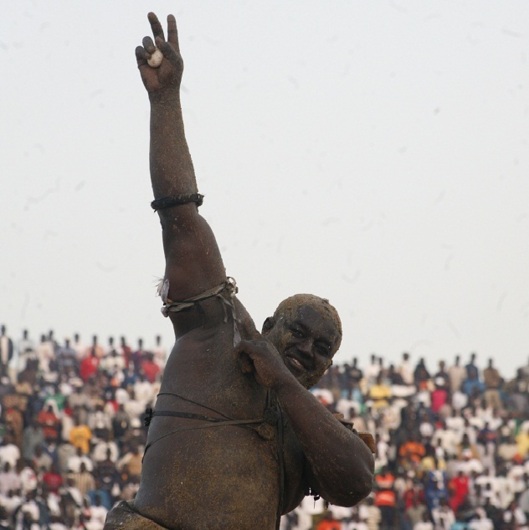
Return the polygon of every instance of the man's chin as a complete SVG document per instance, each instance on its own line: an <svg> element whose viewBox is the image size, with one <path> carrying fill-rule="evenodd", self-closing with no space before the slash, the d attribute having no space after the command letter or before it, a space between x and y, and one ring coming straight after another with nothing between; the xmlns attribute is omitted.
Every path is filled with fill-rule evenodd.
<svg viewBox="0 0 529 530"><path fill-rule="evenodd" d="M312 387L317 384L323 374L314 374L307 371L296 358L287 355L283 359L285 364L289 370L291 372L301 385L308 389Z"/></svg>
<svg viewBox="0 0 529 530"><path fill-rule="evenodd" d="M320 379L320 376L316 376L312 374L305 372L306 373L298 374L294 374L296 378L301 385L307 389L309 389L317 384Z"/></svg>
<svg viewBox="0 0 529 530"><path fill-rule="evenodd" d="M310 376L306 376L303 380L299 379L297 380L307 389L309 389L313 387L319 382L320 378L321 377Z"/></svg>

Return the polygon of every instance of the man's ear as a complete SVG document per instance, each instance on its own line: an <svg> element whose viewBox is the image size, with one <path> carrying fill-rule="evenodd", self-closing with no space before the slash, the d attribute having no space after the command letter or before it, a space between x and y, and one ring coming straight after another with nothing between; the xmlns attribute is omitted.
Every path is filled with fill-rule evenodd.
<svg viewBox="0 0 529 530"><path fill-rule="evenodd" d="M272 317L267 317L264 322L262 328L262 333L265 334L269 332L274 326L276 322L274 318Z"/></svg>

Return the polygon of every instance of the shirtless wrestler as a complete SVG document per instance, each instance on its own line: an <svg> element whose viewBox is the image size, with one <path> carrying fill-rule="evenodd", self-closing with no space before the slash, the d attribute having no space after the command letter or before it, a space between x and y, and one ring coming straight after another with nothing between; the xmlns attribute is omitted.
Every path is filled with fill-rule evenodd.
<svg viewBox="0 0 529 530"><path fill-rule="evenodd" d="M331 363L341 341L341 324L336 311L326 300L310 295L296 295L280 303L273 316L266 319L260 334L236 295L235 283L227 276L213 232L197 209L203 199L198 193L193 166L185 137L179 90L183 69L174 16L168 16L167 41L156 15L148 14L155 41L147 36L136 50L137 64L151 104L150 170L155 200L153 204L161 220L166 266L164 280L160 289L165 312L174 326L176 342L167 363L158 399L150 423L140 487L134 502L118 504L108 515L105 529L196 529L265 530L277 528L280 515L293 510L307 493L318 494L331 503L350 507L370 494L373 478L373 456L370 448L357 433L328 412L307 389L316 383ZM164 55L160 67L152 67L147 63L157 46Z"/></svg>

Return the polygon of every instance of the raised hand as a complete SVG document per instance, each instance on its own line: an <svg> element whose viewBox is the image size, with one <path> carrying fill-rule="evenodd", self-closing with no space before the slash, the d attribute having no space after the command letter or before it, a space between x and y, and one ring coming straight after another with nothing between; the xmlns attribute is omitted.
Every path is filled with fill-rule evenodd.
<svg viewBox="0 0 529 530"><path fill-rule="evenodd" d="M138 46L135 51L138 66L142 80L147 91L151 95L161 94L166 91L175 91L178 95L183 71L183 61L179 49L176 21L173 15L167 16L167 41L165 38L163 28L156 15L151 12L147 15L153 34L154 40L148 36L144 37L142 41L142 46ZM160 66L150 66L149 61L155 52L157 47L163 55Z"/></svg>

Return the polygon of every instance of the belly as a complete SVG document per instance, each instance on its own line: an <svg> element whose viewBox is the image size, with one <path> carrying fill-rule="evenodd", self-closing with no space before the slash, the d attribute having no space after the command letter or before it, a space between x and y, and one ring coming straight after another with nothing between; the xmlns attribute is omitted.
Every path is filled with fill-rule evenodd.
<svg viewBox="0 0 529 530"><path fill-rule="evenodd" d="M190 529L273 529L275 525L279 496L279 470L275 450L275 441L264 441L254 430L238 426L217 426L201 429L181 431L166 437L154 444L146 453L140 488L135 501L136 508L144 515L169 528ZM159 418L159 429L165 432L192 427L189 420Z"/></svg>

